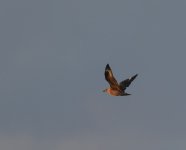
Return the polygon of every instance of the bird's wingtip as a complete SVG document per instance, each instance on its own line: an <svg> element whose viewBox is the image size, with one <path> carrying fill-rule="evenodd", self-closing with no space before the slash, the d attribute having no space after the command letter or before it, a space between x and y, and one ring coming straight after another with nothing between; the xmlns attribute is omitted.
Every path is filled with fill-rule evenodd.
<svg viewBox="0 0 186 150"><path fill-rule="evenodd" d="M106 69L110 69L110 67L108 63L106 66Z"/></svg>

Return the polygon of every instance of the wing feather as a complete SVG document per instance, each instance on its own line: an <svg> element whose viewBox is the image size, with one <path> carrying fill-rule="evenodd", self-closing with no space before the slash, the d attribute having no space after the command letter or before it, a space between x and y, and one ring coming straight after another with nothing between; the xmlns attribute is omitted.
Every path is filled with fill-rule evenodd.
<svg viewBox="0 0 186 150"><path fill-rule="evenodd" d="M125 80L121 82L120 82L119 86L120 85L123 90L124 90L128 87L129 87L132 82L138 75L137 73L136 75L132 76L132 77Z"/></svg>
<svg viewBox="0 0 186 150"><path fill-rule="evenodd" d="M109 64L107 64L105 70L105 78L108 82L110 86L110 87L115 88L119 86L117 81L114 76L110 67Z"/></svg>

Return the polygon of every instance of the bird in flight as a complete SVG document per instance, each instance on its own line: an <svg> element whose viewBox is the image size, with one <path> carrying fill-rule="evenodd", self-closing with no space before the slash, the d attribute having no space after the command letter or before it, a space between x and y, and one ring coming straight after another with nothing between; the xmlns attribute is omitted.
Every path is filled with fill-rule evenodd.
<svg viewBox="0 0 186 150"><path fill-rule="evenodd" d="M129 88L129 86L134 79L139 75L137 74L127 79L122 81L118 84L117 80L115 78L109 65L110 64L107 64L105 70L105 78L108 83L109 83L110 87L109 87L102 91L108 93L109 95L116 96L125 96L132 95L127 93L125 91L128 86Z"/></svg>

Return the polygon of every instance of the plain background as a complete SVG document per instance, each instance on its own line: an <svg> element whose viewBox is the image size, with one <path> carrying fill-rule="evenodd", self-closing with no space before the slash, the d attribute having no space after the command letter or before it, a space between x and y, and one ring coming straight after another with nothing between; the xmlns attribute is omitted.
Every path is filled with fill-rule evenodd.
<svg viewBox="0 0 186 150"><path fill-rule="evenodd" d="M185 66L186 62L186 1L181 0L77 0L1 0L0 5L0 149L5 150L87 150L168 150L186 150L186 100L185 96L186 74ZM111 97L101 91L109 85L104 78L104 70L107 63L111 66L116 77L120 81L138 73L138 77L126 91L133 95L126 97Z"/></svg>

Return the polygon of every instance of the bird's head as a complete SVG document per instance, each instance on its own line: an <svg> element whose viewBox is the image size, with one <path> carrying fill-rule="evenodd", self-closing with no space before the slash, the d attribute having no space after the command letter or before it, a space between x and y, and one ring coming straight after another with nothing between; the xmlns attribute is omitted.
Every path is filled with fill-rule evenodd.
<svg viewBox="0 0 186 150"><path fill-rule="evenodd" d="M104 89L103 92L107 92L107 89Z"/></svg>

